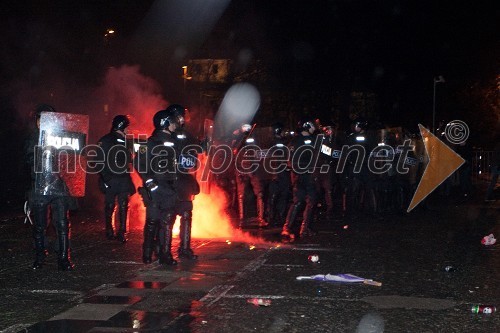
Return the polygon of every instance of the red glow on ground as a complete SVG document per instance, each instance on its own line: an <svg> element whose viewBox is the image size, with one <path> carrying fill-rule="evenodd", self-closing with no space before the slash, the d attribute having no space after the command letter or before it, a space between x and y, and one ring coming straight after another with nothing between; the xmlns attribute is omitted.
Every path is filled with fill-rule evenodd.
<svg viewBox="0 0 500 333"><path fill-rule="evenodd" d="M218 239L227 241L229 246L233 242L241 242L254 245L258 244L262 247L272 247L276 245L265 241L258 237L253 236L248 232L234 228L230 218L225 209L227 201L225 192L221 189L212 185L210 188L210 193L201 193L196 196L193 202L194 207L193 212L192 235L192 239L207 239L214 240ZM129 230L137 230L142 231L145 223L145 208L141 196L137 193L131 197L129 204L130 208L129 213ZM143 185L138 173L133 173L132 178L136 188ZM179 217L177 217L173 232L175 237L179 235Z"/></svg>
<svg viewBox="0 0 500 333"><path fill-rule="evenodd" d="M247 232L233 228L230 217L225 211L226 203L225 193L217 187L212 186L209 194L201 193L195 197L193 213L192 238L205 239L223 239L232 242L257 243L261 244L266 242L259 238L251 235ZM145 222L145 208L139 194L136 194L131 197L130 203L129 224L129 230L142 230ZM141 182L138 175L134 173L133 178L134 182L137 186L141 186ZM178 235L179 231L179 216L174 227L174 235Z"/></svg>
<svg viewBox="0 0 500 333"><path fill-rule="evenodd" d="M192 234L193 238L211 239L225 240L230 246L232 242L241 242L249 244L260 244L261 247L271 247L274 245L258 237L252 235L248 232L234 228L231 219L225 211L226 203L226 195L223 190L215 186L211 186L209 194L200 193L194 200L193 221Z"/></svg>
<svg viewBox="0 0 500 333"><path fill-rule="evenodd" d="M207 194L201 193L195 197L194 203L193 217L192 236L198 238L226 238L232 236L232 231L231 222L229 217L224 210L226 203L225 193L217 187L212 187L209 195Z"/></svg>
<svg viewBox="0 0 500 333"><path fill-rule="evenodd" d="M224 192L220 189L212 186L210 194L200 194L195 197L193 214L192 235L192 239L223 240L230 246L235 242L245 243L250 245L249 249L252 250L256 248L268 248L275 247L278 245L266 241L261 238L252 235L246 231L233 228L230 217L226 213L224 209L226 200ZM142 231L145 223L145 208L139 194L132 196L130 202L129 225L129 230ZM179 232L179 217L177 217L173 232L174 236L178 236ZM140 181L136 174L132 179Z"/></svg>
<svg viewBox="0 0 500 333"><path fill-rule="evenodd" d="M137 193L130 197L129 207L128 230L143 230L144 225L145 221L145 208L141 196ZM137 190L138 186L142 186L142 181L137 173L133 172L132 174L132 179Z"/></svg>

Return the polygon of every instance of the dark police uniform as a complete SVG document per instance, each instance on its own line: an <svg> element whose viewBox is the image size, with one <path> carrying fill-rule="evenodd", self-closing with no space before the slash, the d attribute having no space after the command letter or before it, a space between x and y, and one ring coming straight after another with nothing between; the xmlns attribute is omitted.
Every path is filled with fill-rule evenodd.
<svg viewBox="0 0 500 333"><path fill-rule="evenodd" d="M112 131L100 139L98 143L101 148L104 155L104 165L103 169L100 173L99 184L100 189L105 195L105 208L104 206L105 217L106 237L110 240L115 238L113 227L113 215L115 208L115 201L118 201L118 217L119 225L116 237L120 241L126 243L126 231L127 217L129 205L129 196L135 194L135 188L130 173L130 166L132 162L132 155L131 151L127 146L126 140L124 136L116 131Z"/></svg>
<svg viewBox="0 0 500 333"><path fill-rule="evenodd" d="M364 157L362 161L357 161L357 153L353 151L347 158L348 162L346 166L348 174L348 184L346 198L347 213L354 214L364 209L372 213L377 212L377 199L375 195L376 177L369 169L368 165L371 153L376 144L373 137L364 128L359 132L351 133L346 139L346 145L351 148L358 146L363 151ZM361 163L361 167L359 171L355 169L357 163Z"/></svg>
<svg viewBox="0 0 500 333"><path fill-rule="evenodd" d="M158 226L160 234L159 239L160 243L159 264L175 265L177 263L173 258L171 253L172 237L172 229L175 222L176 213L177 193L175 186L177 178L176 163L176 158L177 154L175 150L176 138L173 133L164 131L165 128L159 128L155 125L156 128L151 136L147 139L147 144L140 147L135 159L134 164L144 183L144 187L140 188L140 192L143 198L146 209L146 221L144 229L143 256L144 263L151 263L155 234Z"/></svg>
<svg viewBox="0 0 500 333"><path fill-rule="evenodd" d="M334 208L334 187L338 185L340 182L336 169L340 155L340 148L337 144L335 134L326 135L322 141L320 151L318 158L318 166L315 170L314 174L318 195L323 195L323 202L326 207L326 220L333 220Z"/></svg>
<svg viewBox="0 0 500 333"><path fill-rule="evenodd" d="M176 206L176 214L180 216L180 229L179 234L180 242L178 250L179 257L190 259L198 259L191 248L191 235L193 208L193 201L195 196L200 193L200 187L192 170L197 166L197 153L201 153L199 149L190 150L187 146L195 143L192 137L186 131L177 131L177 136L178 148L177 146L178 156L178 176L176 185L178 202ZM197 145L198 148L201 146Z"/></svg>
<svg viewBox="0 0 500 333"><path fill-rule="evenodd" d="M291 172L289 168L287 168L278 172L273 172L268 191L268 212L269 222L274 225L282 226L284 224L291 195ZM272 145L267 152L267 158L272 158L275 156L288 159L289 150L287 146L288 142L282 135L283 127L273 127L274 136Z"/></svg>
<svg viewBox="0 0 500 333"><path fill-rule="evenodd" d="M33 225L33 235L35 250L35 260L32 266L35 270L43 267L47 255L45 234L48 221L48 216L49 210L56 230L58 243L58 269L64 271L69 271L73 270L74 266L70 260L70 222L68 218L69 207L74 205L75 199L70 196L69 190L65 183L57 172L53 172L50 176L54 179L50 180L51 185L50 195L46 195L39 193L35 190L37 178L34 171L43 169L54 170L58 170L58 157L57 150L46 149L42 151L42 147L38 146L39 141L39 130L37 129L32 132L29 138L25 143L25 161L31 169L31 173L32 185L29 194L28 202L34 218ZM56 112L50 105L41 105L36 108L37 122L42 111ZM42 167L39 166L43 163Z"/></svg>
<svg viewBox="0 0 500 333"><path fill-rule="evenodd" d="M309 130L314 126L312 121L302 121L299 125L299 131L302 131L291 141L291 157L293 192L293 204L289 209L285 224L283 227L282 235L288 237L292 240L294 237L294 227L295 221L299 214L303 211L302 220L300 231L300 237L305 237L313 234L310 227L313 217L313 210L317 203L318 198L316 185L314 180L315 156L315 152L314 148L316 136L310 134Z"/></svg>
<svg viewBox="0 0 500 333"><path fill-rule="evenodd" d="M197 155L202 153L203 150L200 143L195 141L193 137L188 132L184 130L186 108L178 104L171 104L165 111L172 117L176 119L180 128L176 130L175 135L177 140L175 147L177 154L177 167L178 175L176 183L177 197L178 200L175 213L180 216L180 230L179 234L180 242L178 250L179 257L189 259L198 259L191 248L191 235L193 208L193 202L195 195L200 194L200 187L195 176L196 168L198 165Z"/></svg>
<svg viewBox="0 0 500 333"><path fill-rule="evenodd" d="M264 186L262 178L257 172L257 170L251 172L244 171L243 173L242 170L247 168L254 162L247 161L245 157L239 155L242 148L246 146L246 139L249 138L250 131L244 131L241 129L237 129L233 134L233 139L231 145L234 153L238 159L234 163L241 168L236 168L235 173L238 204L239 220L239 227L243 228L245 224L245 192L248 187L251 187L255 197L257 208L257 222L259 227L265 227L269 224L265 220ZM253 155L257 151L253 149L249 149L244 151Z"/></svg>

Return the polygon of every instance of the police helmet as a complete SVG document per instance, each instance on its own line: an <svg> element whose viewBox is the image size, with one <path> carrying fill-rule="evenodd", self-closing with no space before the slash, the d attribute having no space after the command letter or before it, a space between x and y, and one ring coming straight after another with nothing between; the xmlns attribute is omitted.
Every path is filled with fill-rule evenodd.
<svg viewBox="0 0 500 333"><path fill-rule="evenodd" d="M162 130L167 128L173 123L177 123L176 117L166 110L160 110L155 114L153 118L153 122L155 129Z"/></svg>
<svg viewBox="0 0 500 333"><path fill-rule="evenodd" d="M368 127L368 123L365 119L361 118L358 118L354 120L353 125L354 129L356 127L358 127L363 130L366 130Z"/></svg>
<svg viewBox="0 0 500 333"><path fill-rule="evenodd" d="M272 129L274 135L281 135L283 131L284 127L284 126L281 122L277 122L271 125Z"/></svg>
<svg viewBox="0 0 500 333"><path fill-rule="evenodd" d="M449 122L448 122L445 127L445 129L451 127L459 125L463 124L462 123L461 121L453 120Z"/></svg>
<svg viewBox="0 0 500 333"><path fill-rule="evenodd" d="M185 109L182 105L176 104L171 104L171 105L167 107L166 111L167 111L175 116L180 116L185 117L186 111L186 107Z"/></svg>
<svg viewBox="0 0 500 333"><path fill-rule="evenodd" d="M301 131L307 131L312 128L316 128L315 122L314 119L310 118L302 118L298 123L298 130Z"/></svg>
<svg viewBox="0 0 500 333"><path fill-rule="evenodd" d="M56 110L51 105L47 104L38 104L35 109L35 113L36 119L39 119L41 116L41 112L56 112Z"/></svg>
<svg viewBox="0 0 500 333"><path fill-rule="evenodd" d="M181 105L177 104L171 104L171 105L167 107L166 111L168 112L175 117L176 117L180 126L183 127L185 123L186 108Z"/></svg>
<svg viewBox="0 0 500 333"><path fill-rule="evenodd" d="M245 123L243 124L242 124L240 128L242 132L246 133L251 131L250 130L252 129L252 125L250 124Z"/></svg>
<svg viewBox="0 0 500 333"><path fill-rule="evenodd" d="M122 131L130 125L130 121L127 115L118 115L114 117L112 123L112 130L115 131Z"/></svg>

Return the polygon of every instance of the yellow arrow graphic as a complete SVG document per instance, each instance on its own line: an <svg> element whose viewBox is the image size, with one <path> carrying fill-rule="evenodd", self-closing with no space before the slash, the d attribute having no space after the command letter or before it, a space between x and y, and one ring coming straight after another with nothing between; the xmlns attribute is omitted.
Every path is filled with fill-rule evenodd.
<svg viewBox="0 0 500 333"><path fill-rule="evenodd" d="M425 149L429 159L429 162L419 183L416 191L408 208L407 212L410 212L414 208L461 166L465 161L463 158L453 151L450 147L440 140L427 129L420 124L419 125L419 129L425 145Z"/></svg>

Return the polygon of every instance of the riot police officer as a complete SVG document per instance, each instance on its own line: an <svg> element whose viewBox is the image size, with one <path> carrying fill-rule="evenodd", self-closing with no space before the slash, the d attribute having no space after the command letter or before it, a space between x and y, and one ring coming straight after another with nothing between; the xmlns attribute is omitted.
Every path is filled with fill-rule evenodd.
<svg viewBox="0 0 500 333"><path fill-rule="evenodd" d="M334 188L339 182L336 172L336 169L339 157L337 153L340 148L337 144L335 132L335 124L328 122L322 125L321 130L324 134L324 138L321 143L321 148L318 160L318 166L315 170L314 174L318 195L322 195L323 199L322 200L326 207L326 219L330 221L333 220L334 206Z"/></svg>
<svg viewBox="0 0 500 333"><path fill-rule="evenodd" d="M47 219L49 211L56 229L58 245L58 261L57 259L58 270L65 271L72 271L74 266L70 259L70 222L68 219L68 213L70 206L74 201L70 194L66 184L62 179L57 171L58 165L58 153L50 147L39 147L40 120L42 112L56 112L52 106L46 104L42 104L37 106L35 110L36 118L36 128L31 135L25 145L25 154L26 162L31 169L32 186L30 191L28 200L33 216L33 235L35 250L35 260L32 266L34 270L43 268L47 254L45 234L48 222ZM37 182L46 181L47 187L43 187L47 194L37 191ZM43 170L42 173L36 173L35 170ZM39 164L43 164L41 168Z"/></svg>
<svg viewBox="0 0 500 333"><path fill-rule="evenodd" d="M360 155L350 154L348 158L348 177L349 177L346 197L347 213L351 214L359 211L364 208L368 209L371 213L377 212L377 200L375 194L375 179L374 175L369 169L368 162L371 157L370 154L375 146L373 139L367 131L368 127L368 122L360 118L354 121L352 125L353 131L346 139L346 143L350 149L357 148L361 150ZM358 171L358 163L360 167Z"/></svg>
<svg viewBox="0 0 500 333"><path fill-rule="evenodd" d="M155 233L158 225L160 236L159 263L166 265L176 265L177 261L173 257L171 252L172 240L172 231L176 215L177 192L175 186L177 178L176 165L176 148L177 140L174 133L179 126L178 119L166 110L160 110L153 116L154 131L147 141L146 145L141 146L134 160L134 164L143 181L143 186L139 190L146 207L146 222L144 228L143 255L143 262L147 264L151 263L154 243Z"/></svg>
<svg viewBox="0 0 500 333"><path fill-rule="evenodd" d="M99 180L99 187L105 196L104 207L106 237L110 240L115 239L115 235L113 227L113 215L115 210L116 200L118 204L117 220L119 221L116 237L121 243L127 243L126 232L127 217L129 205L129 196L135 194L135 188L130 173L131 171L130 166L132 162L132 154L126 143L126 137L127 127L131 124L127 115L116 115L113 120L110 132L101 138L97 143L102 149L98 152L103 155L102 160L104 163Z"/></svg>
<svg viewBox="0 0 500 333"><path fill-rule="evenodd" d="M301 238L315 234L310 228L313 217L313 209L316 205L318 199L316 187L313 174L315 166L315 136L316 126L313 119L305 118L298 122L298 135L292 139L290 144L293 190L293 203L290 207L287 215L285 224L283 227L281 235L293 241L295 237L295 232L294 228L295 222L300 213L302 212L302 220L299 234Z"/></svg>
<svg viewBox="0 0 500 333"><path fill-rule="evenodd" d="M176 131L178 159L178 176L176 184L178 202L176 206L176 214L180 216L180 221L179 234L180 242L178 252L179 257L193 260L199 258L194 253L191 247L191 235L194 197L200 192L200 187L193 172L196 168L196 164L197 160L196 156L200 151L201 146L197 144L190 134L185 129L185 115L186 109L182 106L178 104L172 104L165 110L175 117L176 117L179 123L179 127Z"/></svg>
<svg viewBox="0 0 500 333"><path fill-rule="evenodd" d="M378 158L392 158L391 164L391 168L383 172L374 175L375 181L375 187L377 202L377 209L379 213L386 214L399 210L399 200L401 200L402 187L400 187L400 184L396 166L399 160L400 152L397 148L398 144L398 134L390 130L384 129L379 130L380 141L376 150L372 152L373 164L378 167L378 166L389 163L383 160L381 164Z"/></svg>
<svg viewBox="0 0 500 333"><path fill-rule="evenodd" d="M291 180L290 169L286 168L277 172L272 171L272 178L269 184L268 197L268 210L269 224L282 226L285 220L288 207L288 202L290 198L291 190ZM271 126L273 134L273 138L272 145L268 151L268 155L277 156L285 158L288 158L289 151L287 147L288 142L284 128L284 125L280 122L276 122Z"/></svg>
<svg viewBox="0 0 500 333"><path fill-rule="evenodd" d="M398 190L397 209L402 213L406 212L418 183L418 172L421 161L419 154L425 152L421 151L423 143L419 135L410 133L409 131L404 131L402 135L402 143L407 142L409 146L413 146L413 149L408 151L407 156L403 162L403 167L407 169L407 173L403 168L403 172L397 172L396 175ZM399 161L402 151L398 148L396 148L395 155L395 160Z"/></svg>
<svg viewBox="0 0 500 333"><path fill-rule="evenodd" d="M233 139L231 145L233 152L237 157L236 162L236 168L235 172L236 176L236 187L238 195L239 228L244 228L246 220L245 215L245 192L247 188L251 188L254 194L257 208L257 225L262 228L267 227L268 223L265 219L264 184L260 176L256 171L258 170L248 171L244 170L253 162L246 161L245 156L241 156L240 153L241 149L246 145L252 130L252 126L249 124L243 124L241 127L233 132ZM255 153L255 150L249 150L244 153Z"/></svg>

